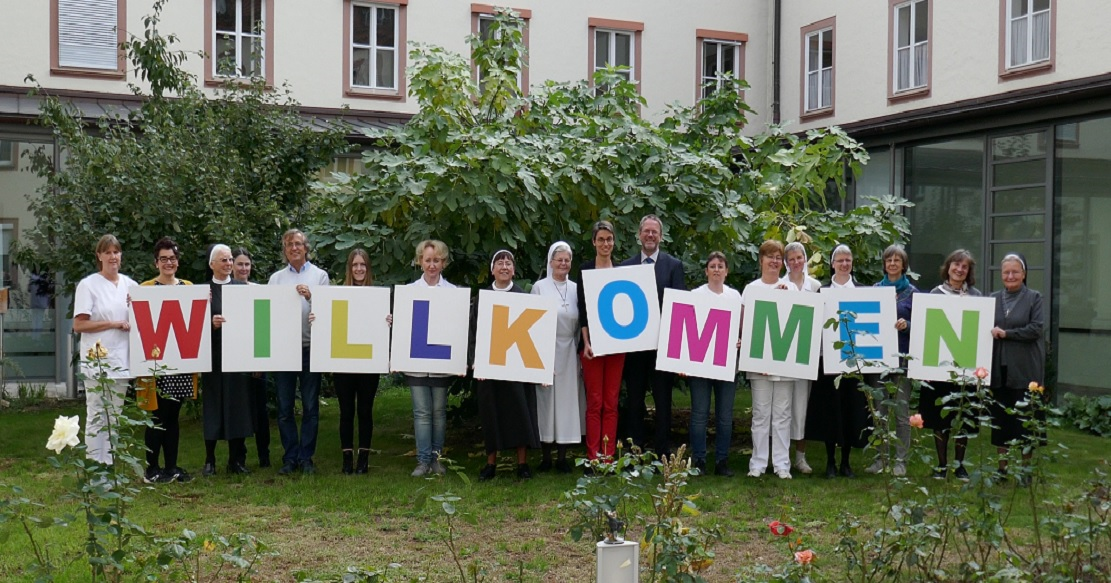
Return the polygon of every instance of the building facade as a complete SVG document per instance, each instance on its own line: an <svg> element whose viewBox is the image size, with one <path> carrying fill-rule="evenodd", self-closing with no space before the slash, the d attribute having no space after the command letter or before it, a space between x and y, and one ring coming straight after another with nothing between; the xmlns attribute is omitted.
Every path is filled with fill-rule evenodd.
<svg viewBox="0 0 1111 583"><path fill-rule="evenodd" d="M647 101L646 117L659 120L669 103L693 104L725 71L746 79L751 132L780 121L797 131L837 124L866 145L873 159L854 186L854 204L866 204L870 195L894 193L912 200L910 255L922 289L936 285L941 259L954 248L969 248L977 259L977 286L988 292L999 288L998 261L1006 251L1024 252L1030 267L1030 286L1045 294L1052 361L1061 387L1079 392L1107 392L1111 386L1096 367L1111 349L1111 243L1097 225L1111 218L1111 207L1101 189L1111 173L1111 69L1098 48L1109 43L1091 23L1111 17L1111 4L1098 0L979 0L973 3L932 0L697 0L681 5L653 0L513 0L510 6L524 18L528 60L520 80L525 90L548 81L580 81L605 64L625 65ZM206 52L185 65L204 86L214 87L230 76L257 75L274 84L288 83L308 113L339 115L369 123L402 123L418 106L406 93L407 46L412 42L436 44L466 55L466 35L484 31L494 6L454 0L178 0L167 3L160 28L177 35L183 50ZM48 278L12 267L7 252L11 241L34 223L25 200L40 185L21 154L35 147L57 148L49 135L27 122L37 116L36 100L27 96L27 74L52 93L68 98L89 115L135 105L126 84L135 81L115 45L141 30L151 5L137 0L0 0L0 213L0 267L12 300L4 321L5 351L29 380L67 384L71 338L64 300L52 297Z"/></svg>

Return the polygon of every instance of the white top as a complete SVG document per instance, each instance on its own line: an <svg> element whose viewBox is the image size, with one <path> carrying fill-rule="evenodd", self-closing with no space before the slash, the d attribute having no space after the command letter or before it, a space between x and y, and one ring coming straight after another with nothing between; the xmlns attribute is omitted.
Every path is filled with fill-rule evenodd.
<svg viewBox="0 0 1111 583"><path fill-rule="evenodd" d="M723 285L723 291L719 294L710 289L708 284L705 284L691 291L698 293L703 293L715 295L729 299L734 299L741 303L742 300L742 296L740 292L728 285Z"/></svg>
<svg viewBox="0 0 1111 583"><path fill-rule="evenodd" d="M801 287L794 284L789 278L789 274L783 277L780 281L788 286L789 290L795 291L818 292L821 287L821 283L807 274Z"/></svg>
<svg viewBox="0 0 1111 583"><path fill-rule="evenodd" d="M306 261L299 272L289 265L271 275L268 282L269 285L296 285L323 286L330 285L328 274L323 270ZM302 314L302 344L305 348L310 345L311 337L311 330L309 322L309 314L311 310L311 303L300 295L301 300Z"/></svg>
<svg viewBox="0 0 1111 583"><path fill-rule="evenodd" d="M851 275L849 281L845 284L839 284L835 281L831 280L830 287L834 289L849 288L855 288L855 282Z"/></svg>
<svg viewBox="0 0 1111 583"><path fill-rule="evenodd" d="M652 259L652 264L656 263L659 259L660 249L657 247L656 251L650 255L645 255L642 250L640 254L640 263L644 264L647 259Z"/></svg>
<svg viewBox="0 0 1111 583"><path fill-rule="evenodd" d="M94 273L83 279L78 283L74 297L74 317L84 314L92 321L127 321L129 317L128 295L130 288L138 285L135 281L123 274L119 274L117 283L113 283L99 273ZM90 349L94 348L98 339L109 355L105 359L108 369L106 373L109 378L131 378L129 367L129 332L125 330L112 329L99 332L82 333L80 343L80 358L82 362L82 370L90 381L98 371L86 365L86 357Z"/></svg>

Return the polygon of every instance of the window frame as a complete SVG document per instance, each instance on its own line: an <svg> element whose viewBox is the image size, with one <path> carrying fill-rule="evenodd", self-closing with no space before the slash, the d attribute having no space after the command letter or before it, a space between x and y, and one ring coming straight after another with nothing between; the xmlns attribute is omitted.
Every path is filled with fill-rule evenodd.
<svg viewBox="0 0 1111 583"><path fill-rule="evenodd" d="M127 29L126 25L127 9L127 0L116 0L116 28L117 64L115 69L105 69L86 67L64 66L60 64L60 46L61 38L60 23L61 13L60 0L50 0L50 75L55 76L63 76L97 78L126 79L126 56L124 51L118 48L126 41Z"/></svg>
<svg viewBox="0 0 1111 583"><path fill-rule="evenodd" d="M800 77L800 120L807 120L834 115L836 102L836 17L829 17L801 28ZM821 106L812 109L808 108L807 93L807 87L809 72L809 61L808 42L811 36L820 35L825 32L829 33L832 46L830 61L828 68L830 73L830 84L829 105ZM819 67L818 72L826 69L826 67ZM820 106L821 93L819 89L819 104Z"/></svg>
<svg viewBox="0 0 1111 583"><path fill-rule="evenodd" d="M247 82L252 78L240 75L222 75L216 73L217 60L213 57L216 53L216 42L221 35L216 32L215 0L204 0L204 32L205 36L204 67L204 85L210 87L223 85L228 82ZM275 0L262 0L262 59L261 68L263 73L257 77L264 79L267 87L272 87L274 83L274 36L276 15L275 14ZM245 33L235 32L237 39ZM247 0L226 0L240 3ZM242 10L237 11L241 18Z"/></svg>
<svg viewBox="0 0 1111 583"><path fill-rule="evenodd" d="M590 87L594 87L593 75L597 69L595 62L596 32L606 32L631 35L630 49L631 53L630 80L634 82L638 94L642 94L642 33L644 29L644 22L618 20L589 17L588 22L588 46L587 57L588 61L587 80Z"/></svg>
<svg viewBox="0 0 1111 583"><path fill-rule="evenodd" d="M527 96L529 92L529 82L528 51L530 47L530 34L532 10L512 7L507 7L516 14L525 22L522 32L522 39L526 52L521 61L521 69L518 78L520 96ZM488 4L471 3L471 34L479 35L481 31L481 21L485 19L492 19L496 15L496 6ZM481 77L477 65L471 59L472 77L476 84L481 84Z"/></svg>
<svg viewBox="0 0 1111 583"><path fill-rule="evenodd" d="M999 37L999 77L1001 81L1049 73L1055 70L1056 44L1057 0L1049 0L1049 8L1045 12L1049 19L1049 36L1048 43L1049 55L1047 59L1015 65L1010 65L1011 53L1011 0L1000 0ZM1029 46L1033 38L1032 26L1028 26L1029 36L1027 40ZM1032 25L1035 12L1031 11L1023 18L1029 18ZM1025 0L1032 9L1034 0Z"/></svg>
<svg viewBox="0 0 1111 583"><path fill-rule="evenodd" d="M931 0L889 0L889 12L888 73L889 77L888 86L888 103L895 103L930 96L932 87L932 68L933 8ZM915 72L913 67L914 59L914 48L918 45L924 44L926 53L925 81L923 85L906 87L902 89L898 88L898 53L901 48L898 44L899 9L908 8L912 17L911 30L913 35L915 14L914 7L921 2L926 2L926 41L917 44L912 38L908 47L911 51L911 70L907 75L912 79Z"/></svg>
<svg viewBox="0 0 1111 583"><path fill-rule="evenodd" d="M369 0L343 0L342 64L343 92L345 97L365 99L390 100L405 102L407 90L407 79L405 73L407 62L407 10L408 0L373 1ZM395 73L396 87L392 89L354 85L352 68L354 47L353 38L353 13L356 6L368 6L378 8L395 9Z"/></svg>
<svg viewBox="0 0 1111 583"><path fill-rule="evenodd" d="M735 74L738 80L745 79L745 62L746 46L750 36L745 33L704 29L696 29L696 55L695 78L695 104L704 98L703 91L703 86L711 80L715 81L720 90L720 78L706 78L704 72L704 65L703 60L705 43L716 43L720 45L731 45L735 50ZM737 87L738 93L743 95L743 88Z"/></svg>

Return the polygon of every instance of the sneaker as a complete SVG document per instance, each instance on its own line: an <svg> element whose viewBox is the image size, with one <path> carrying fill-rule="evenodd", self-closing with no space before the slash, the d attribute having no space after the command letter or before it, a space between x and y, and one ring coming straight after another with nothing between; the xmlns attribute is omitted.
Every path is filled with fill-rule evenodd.
<svg viewBox="0 0 1111 583"><path fill-rule="evenodd" d="M894 476L898 477L902 477L906 475L906 467L904 462L896 462L893 468L892 472Z"/></svg>
<svg viewBox="0 0 1111 583"><path fill-rule="evenodd" d="M411 474L412 477L423 477L431 473L432 471L430 464L421 462L423 463L419 463Z"/></svg>
<svg viewBox="0 0 1111 583"><path fill-rule="evenodd" d="M760 478L763 474L763 472L757 469L752 469L746 474L750 477L756 478Z"/></svg>
<svg viewBox="0 0 1111 583"><path fill-rule="evenodd" d="M776 472L777 477L781 479L788 480L793 478L789 470L780 470Z"/></svg>
<svg viewBox="0 0 1111 583"><path fill-rule="evenodd" d="M435 459L430 465L431 471L437 475L446 475L446 470L445 466L441 463L439 459Z"/></svg>
<svg viewBox="0 0 1111 583"><path fill-rule="evenodd" d="M315 466L312 460L306 460L300 463L300 468L303 474L308 475L315 474Z"/></svg>
<svg viewBox="0 0 1111 583"><path fill-rule="evenodd" d="M954 474L957 479L963 481L969 481L970 477L968 472L965 467L962 465L955 470Z"/></svg>
<svg viewBox="0 0 1111 583"><path fill-rule="evenodd" d="M932 475L932 478L940 480L945 480L947 477L947 468L936 468ZM958 471L958 477L959 475L959 470Z"/></svg>
<svg viewBox="0 0 1111 583"><path fill-rule="evenodd" d="M878 459L865 469L865 473L874 474L878 474L883 472L884 468L883 461Z"/></svg>
<svg viewBox="0 0 1111 583"><path fill-rule="evenodd" d="M532 473L528 463L523 464L518 464L517 471L517 475L519 479L523 480L527 480L533 478Z"/></svg>
<svg viewBox="0 0 1111 583"><path fill-rule="evenodd" d="M216 468L214 462L206 462L202 468L202 476L208 477L216 475Z"/></svg>
<svg viewBox="0 0 1111 583"><path fill-rule="evenodd" d="M278 475L289 475L295 472L299 468L295 462L290 461L284 463L278 471Z"/></svg>
<svg viewBox="0 0 1111 583"><path fill-rule="evenodd" d="M839 472L842 477L849 478L851 479L856 477L849 463L846 462L840 466L840 470Z"/></svg>
<svg viewBox="0 0 1111 583"><path fill-rule="evenodd" d="M794 467L803 474L812 474L812 469L809 465L804 455L796 455Z"/></svg>
<svg viewBox="0 0 1111 583"><path fill-rule="evenodd" d="M163 472L158 466L147 467L143 477L143 482L147 484L153 484L163 481L161 480Z"/></svg>
<svg viewBox="0 0 1111 583"><path fill-rule="evenodd" d="M187 483L192 481L193 477L180 467L176 467L171 470L167 470L163 472L163 477L169 482Z"/></svg>
<svg viewBox="0 0 1111 583"><path fill-rule="evenodd" d="M716 462L715 467L715 475L726 477L732 477L736 474L728 467L728 462L725 460L721 460Z"/></svg>
<svg viewBox="0 0 1111 583"><path fill-rule="evenodd" d="M692 461L691 468L699 471L699 475L706 475L706 460L702 459L697 459Z"/></svg>
<svg viewBox="0 0 1111 583"><path fill-rule="evenodd" d="M479 473L478 478L479 482L490 480L494 478L496 473L496 466L493 464L486 464Z"/></svg>

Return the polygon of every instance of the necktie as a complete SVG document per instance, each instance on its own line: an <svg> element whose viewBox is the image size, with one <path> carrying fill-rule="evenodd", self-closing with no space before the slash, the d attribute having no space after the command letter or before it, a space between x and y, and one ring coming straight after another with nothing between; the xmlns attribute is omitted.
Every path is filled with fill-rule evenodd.
<svg viewBox="0 0 1111 583"><path fill-rule="evenodd" d="M650 257L648 257L644 259L643 264L653 264L654 262L654 260Z"/></svg>

